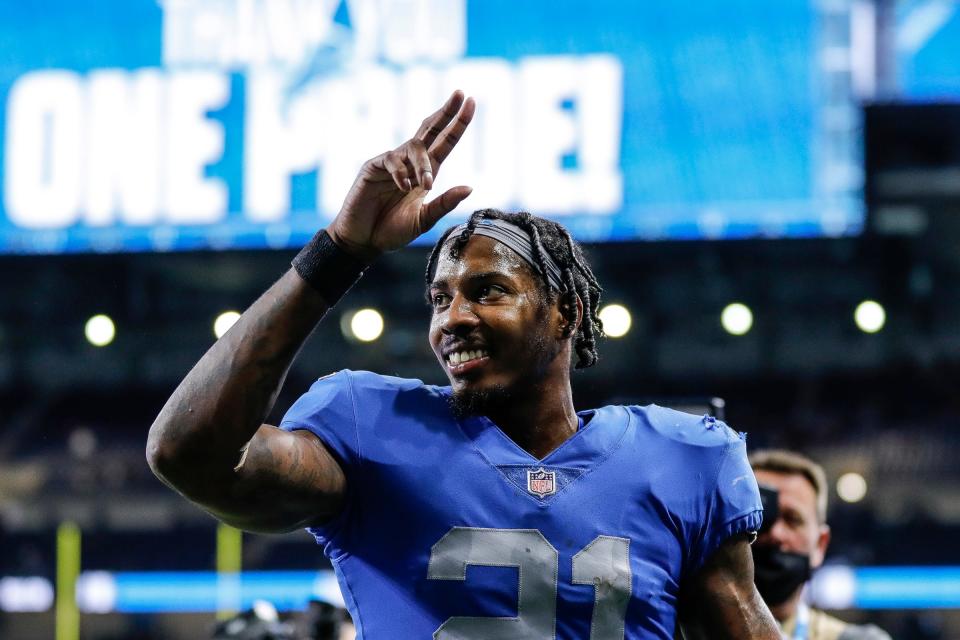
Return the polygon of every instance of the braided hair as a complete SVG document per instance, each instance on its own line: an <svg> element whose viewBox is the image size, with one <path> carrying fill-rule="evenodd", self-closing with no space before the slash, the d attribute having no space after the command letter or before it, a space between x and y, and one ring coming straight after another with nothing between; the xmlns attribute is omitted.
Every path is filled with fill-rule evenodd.
<svg viewBox="0 0 960 640"><path fill-rule="evenodd" d="M551 304L559 299L559 307L571 332L578 322L577 296L582 301L584 314L575 335L574 346L577 356L576 369L586 368L595 364L598 358L597 338L603 335L602 323L598 315L599 302L602 289L585 258L580 246L562 225L526 212L508 213L495 209L484 209L473 212L466 227L452 243L449 254L451 258L458 258L472 235L478 223L484 219L498 219L517 225L529 235L535 259L535 272L539 279L544 297ZM427 287L432 282L442 246L446 243L455 227L451 227L444 232L434 246L428 258L425 276ZM546 275L545 253L549 254L561 270L562 290L557 292L549 286Z"/></svg>

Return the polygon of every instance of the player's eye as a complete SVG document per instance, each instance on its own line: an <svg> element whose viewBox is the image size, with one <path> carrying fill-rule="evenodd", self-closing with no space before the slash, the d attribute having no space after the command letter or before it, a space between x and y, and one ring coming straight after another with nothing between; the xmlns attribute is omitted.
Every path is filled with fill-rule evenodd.
<svg viewBox="0 0 960 640"><path fill-rule="evenodd" d="M441 307L449 304L450 296L444 293L436 293L431 296L431 303L434 308Z"/></svg>
<svg viewBox="0 0 960 640"><path fill-rule="evenodd" d="M478 290L477 294L479 299L486 299L495 298L505 292L504 289L496 285L483 285Z"/></svg>

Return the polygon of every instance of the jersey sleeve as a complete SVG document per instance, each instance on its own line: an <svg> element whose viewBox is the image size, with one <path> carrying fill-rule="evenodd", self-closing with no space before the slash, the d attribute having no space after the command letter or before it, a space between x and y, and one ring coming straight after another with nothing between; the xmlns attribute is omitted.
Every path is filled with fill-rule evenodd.
<svg viewBox="0 0 960 640"><path fill-rule="evenodd" d="M713 489L709 497L702 537L698 544L693 562L695 571L702 567L724 541L739 534L758 531L762 521L762 506L757 481L748 461L744 434L737 435L730 431L730 437L722 452Z"/></svg>
<svg viewBox="0 0 960 640"><path fill-rule="evenodd" d="M310 431L322 442L335 458L343 471L347 481L346 495L341 513L326 524L307 528L328 556L339 554L334 540L346 529L362 488L360 469L362 460L356 406L356 395L350 370L342 370L317 380L290 408L281 420L280 428L287 431L302 430Z"/></svg>
<svg viewBox="0 0 960 640"><path fill-rule="evenodd" d="M308 430L319 438L337 459L344 471L349 476L358 467L361 461L355 397L350 371L342 370L317 380L290 408L281 421L280 428L287 431L300 430Z"/></svg>
<svg viewBox="0 0 960 640"><path fill-rule="evenodd" d="M346 480L346 493L341 513L324 525L308 528L330 557L337 557L348 548L359 516L364 512L358 505L368 505L372 494L384 494L386 486L371 477L371 472L383 467L374 462L385 446L383 434L396 424L398 406L406 406L397 396L404 392L414 391L413 396L424 386L421 381L395 378L364 371L342 370L317 380L291 407L281 421L280 428L288 431L307 430L316 436L334 456L344 473ZM419 395L407 403L418 405Z"/></svg>

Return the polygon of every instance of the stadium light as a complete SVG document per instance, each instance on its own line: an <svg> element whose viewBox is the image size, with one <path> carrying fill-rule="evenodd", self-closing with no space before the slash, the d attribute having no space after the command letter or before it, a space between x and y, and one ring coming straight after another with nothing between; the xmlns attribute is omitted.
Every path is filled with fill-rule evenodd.
<svg viewBox="0 0 960 640"><path fill-rule="evenodd" d="M93 345L99 347L103 347L108 345L114 340L116 333L115 325L111 318L104 314L97 314L88 319L85 325L85 335L87 340Z"/></svg>
<svg viewBox="0 0 960 640"><path fill-rule="evenodd" d="M47 577L33 576L8 576L0 578L0 611L19 612L46 612L54 605L54 591L53 586Z"/></svg>
<svg viewBox="0 0 960 640"><path fill-rule="evenodd" d="M741 336L749 332L753 324L753 315L751 309L743 303L735 302L726 306L721 313L721 324L726 331L732 335Z"/></svg>
<svg viewBox="0 0 960 640"><path fill-rule="evenodd" d="M630 312L625 306L618 304L611 304L603 307L599 312L599 316L603 325L604 334L609 337L614 338L618 338L622 337L628 333L632 324L632 318Z"/></svg>
<svg viewBox="0 0 960 640"><path fill-rule="evenodd" d="M240 313L233 310L229 310L218 315L213 324L213 329L215 336L219 339L233 326L240 317Z"/></svg>
<svg viewBox="0 0 960 640"><path fill-rule="evenodd" d="M837 482L836 488L838 496L844 501L850 503L856 503L861 501L865 496L867 492L867 483L865 479L861 474L854 472L851 472L841 475Z"/></svg>
<svg viewBox="0 0 960 640"><path fill-rule="evenodd" d="M856 601L857 585L857 578L855 568L844 565L829 565L821 568L816 572L816 576L810 585L810 591L811 599L820 607L830 609L851 609Z"/></svg>
<svg viewBox="0 0 960 640"><path fill-rule="evenodd" d="M384 327L384 321L382 316L376 309L368 308L364 308L353 313L349 317L349 321L348 325L349 333L348 337L351 337L362 342L372 342L378 339L382 334Z"/></svg>
<svg viewBox="0 0 960 640"><path fill-rule="evenodd" d="M886 318L886 313L884 307L876 301L870 300L863 300L856 308L854 315L855 322L859 329L866 333L875 333L880 331L885 324Z"/></svg>

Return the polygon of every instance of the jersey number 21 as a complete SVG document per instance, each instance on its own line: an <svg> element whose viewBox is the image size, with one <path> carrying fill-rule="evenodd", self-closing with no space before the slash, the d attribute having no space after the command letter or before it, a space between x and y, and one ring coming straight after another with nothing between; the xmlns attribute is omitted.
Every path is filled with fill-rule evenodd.
<svg viewBox="0 0 960 640"><path fill-rule="evenodd" d="M433 634L436 640L477 640L495 638L510 638L520 640L552 640L555 636L559 554L538 529L501 529L454 527L432 547L428 570L428 579L465 581L467 565L519 568L518 617L473 617L461 616L448 618ZM594 585L595 595L590 640L623 640L625 617L632 586L628 539L601 535L573 556L572 583L580 585Z"/></svg>

